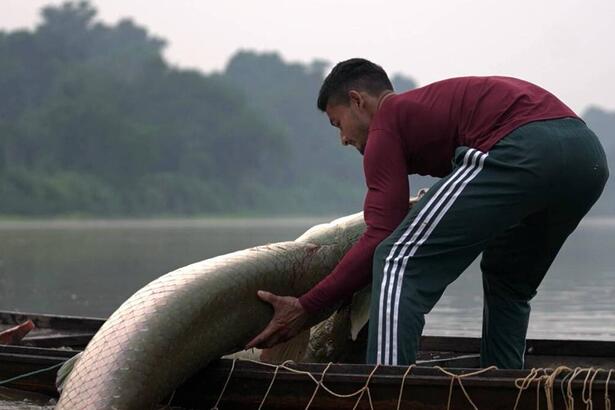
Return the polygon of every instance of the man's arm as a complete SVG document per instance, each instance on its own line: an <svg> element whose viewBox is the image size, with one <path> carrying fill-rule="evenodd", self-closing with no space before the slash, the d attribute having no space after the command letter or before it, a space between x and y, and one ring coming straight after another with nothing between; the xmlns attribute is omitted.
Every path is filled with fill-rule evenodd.
<svg viewBox="0 0 615 410"><path fill-rule="evenodd" d="M278 296L267 292L259 291L258 296L264 301L272 304L274 308L274 316L265 329L255 337L246 345L246 349L254 347L267 348L283 342L295 336L303 329L311 325L316 314L344 299L371 282L371 270L373 254L379 243L391 234L407 214L409 194L408 179L406 163L400 139L397 135L378 130L370 132L364 159L364 168L368 190L364 205L364 216L367 227L365 232L359 240L347 253L329 275L299 299L288 296Z"/></svg>
<svg viewBox="0 0 615 410"><path fill-rule="evenodd" d="M356 244L350 249L331 273L308 292L299 298L299 302L308 313L313 314L351 296L356 291L367 285L371 280L371 272L373 255L376 248L401 222L408 212L409 187L406 161L399 136L377 129L370 134L365 152L364 163L365 176L368 189L364 205L364 216L367 227L365 232Z"/></svg>

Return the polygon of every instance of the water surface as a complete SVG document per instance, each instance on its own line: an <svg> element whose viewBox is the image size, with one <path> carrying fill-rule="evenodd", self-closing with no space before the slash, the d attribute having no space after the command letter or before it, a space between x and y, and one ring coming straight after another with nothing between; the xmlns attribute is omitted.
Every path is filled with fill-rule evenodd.
<svg viewBox="0 0 615 410"><path fill-rule="evenodd" d="M151 280L175 268L207 258L261 244L294 239L311 226L332 218L264 218L260 219L209 219L153 220L0 222L0 309L60 314L108 317L128 296ZM615 218L594 218L585 220L567 242L549 272L532 304L533 309L528 337L615 340ZM433 312L427 318L425 334L480 336L482 309L482 293L480 272L476 261L447 291Z"/></svg>

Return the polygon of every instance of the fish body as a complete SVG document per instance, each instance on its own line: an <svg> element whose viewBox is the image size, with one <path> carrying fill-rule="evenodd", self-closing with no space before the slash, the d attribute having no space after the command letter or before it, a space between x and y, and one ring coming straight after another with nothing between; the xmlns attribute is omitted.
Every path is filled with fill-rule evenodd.
<svg viewBox="0 0 615 410"><path fill-rule="evenodd" d="M272 316L272 307L257 298L256 291L262 288L277 294L298 296L306 292L330 272L365 229L362 212L311 229L295 241L284 242L247 249L192 264L164 275L139 290L115 311L96 334L69 375L56 409L113 409L124 410L153 408L187 378L211 361L225 354L238 351L268 323Z"/></svg>
<svg viewBox="0 0 615 410"><path fill-rule="evenodd" d="M281 295L301 296L331 272L344 255L365 231L365 223L361 212L310 228L296 240L256 247L197 262L164 275L140 289L115 311L96 334L78 360L73 361L74 366L64 384L56 410L125 410L154 408L186 379L213 360L239 351L268 324L273 315L273 307L257 298L256 291L262 289ZM303 332L283 352L291 352L306 361L332 361L347 349L350 333L353 339L368 320L369 289L355 294L353 305L339 310L326 321L312 328L308 338ZM411 207L421 196L410 200Z"/></svg>

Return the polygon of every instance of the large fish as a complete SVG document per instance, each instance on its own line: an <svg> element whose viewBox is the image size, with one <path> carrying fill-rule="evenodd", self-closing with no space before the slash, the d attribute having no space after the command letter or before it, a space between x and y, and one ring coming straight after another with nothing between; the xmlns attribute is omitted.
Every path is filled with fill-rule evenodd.
<svg viewBox="0 0 615 410"><path fill-rule="evenodd" d="M154 408L181 383L212 360L226 354L238 351L268 323L272 316L272 307L257 298L256 291L263 288L277 294L300 296L328 274L365 230L362 212L311 228L297 240L256 247L224 255L189 265L162 276L139 290L116 310L93 338L69 375L56 409L119 409L124 410Z"/></svg>

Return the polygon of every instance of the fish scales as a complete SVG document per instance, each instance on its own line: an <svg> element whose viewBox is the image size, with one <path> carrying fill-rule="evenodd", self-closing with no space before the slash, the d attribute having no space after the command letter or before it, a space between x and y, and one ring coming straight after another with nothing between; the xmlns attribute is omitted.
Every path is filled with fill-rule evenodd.
<svg viewBox="0 0 615 410"><path fill-rule="evenodd" d="M216 358L238 350L264 327L272 317L272 307L257 299L256 290L265 289L278 294L298 296L306 292L330 272L365 229L362 212L312 228L296 240L252 248L216 257L181 268L160 277L139 290L117 309L94 337L69 375L56 409L113 409L124 410L153 408L187 378Z"/></svg>

